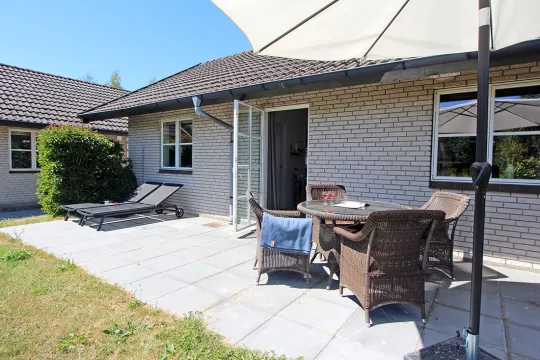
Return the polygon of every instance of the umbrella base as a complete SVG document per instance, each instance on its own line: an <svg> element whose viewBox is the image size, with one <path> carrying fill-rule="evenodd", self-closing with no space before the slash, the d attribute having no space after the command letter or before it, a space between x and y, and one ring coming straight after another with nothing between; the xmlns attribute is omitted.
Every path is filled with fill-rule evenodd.
<svg viewBox="0 0 540 360"><path fill-rule="evenodd" d="M406 354L403 359L406 360L465 360L466 358L465 340L461 337L455 337L438 343L412 353ZM480 348L479 360L499 360L498 358L481 349Z"/></svg>

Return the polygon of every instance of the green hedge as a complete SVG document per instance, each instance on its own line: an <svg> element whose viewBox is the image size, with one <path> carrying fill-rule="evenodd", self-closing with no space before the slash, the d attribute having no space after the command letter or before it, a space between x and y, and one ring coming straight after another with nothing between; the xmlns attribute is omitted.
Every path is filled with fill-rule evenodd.
<svg viewBox="0 0 540 360"><path fill-rule="evenodd" d="M37 191L40 205L47 214L56 215L62 213L61 204L68 204L90 202L101 202L106 200L119 201L126 199L131 195L136 187L136 179L128 161L124 156L122 147L118 142L110 140L104 136L88 128L65 125L45 128L39 135L37 148L39 165L41 169Z"/></svg>

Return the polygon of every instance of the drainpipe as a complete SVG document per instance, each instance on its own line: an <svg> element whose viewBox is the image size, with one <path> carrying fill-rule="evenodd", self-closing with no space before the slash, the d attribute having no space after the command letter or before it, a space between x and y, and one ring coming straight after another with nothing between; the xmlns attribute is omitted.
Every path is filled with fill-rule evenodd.
<svg viewBox="0 0 540 360"><path fill-rule="evenodd" d="M233 135L233 126L203 111L200 106L202 101L199 97L195 96L192 98L194 105L194 110L196 114L213 122L217 125L227 129L230 135L230 144L229 148L230 156L230 179L229 202L229 223L232 224L233 222L233 191L232 187L233 179L233 168L234 164L233 159L233 144L234 140Z"/></svg>

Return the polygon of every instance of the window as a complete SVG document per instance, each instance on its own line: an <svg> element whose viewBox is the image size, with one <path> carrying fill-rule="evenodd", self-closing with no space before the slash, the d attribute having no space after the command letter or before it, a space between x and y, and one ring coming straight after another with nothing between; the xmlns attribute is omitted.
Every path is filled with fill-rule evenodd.
<svg viewBox="0 0 540 360"><path fill-rule="evenodd" d="M509 85L491 85L489 129L488 161L493 164L492 181L496 183L540 183L540 85L532 83L516 83ZM474 89L468 89L457 92L442 91L436 93L434 131L432 173L432 180L470 181L470 165L475 161L476 139L476 93Z"/></svg>
<svg viewBox="0 0 540 360"><path fill-rule="evenodd" d="M167 169L192 169L192 120L170 120L162 122L162 157L161 167Z"/></svg>
<svg viewBox="0 0 540 360"><path fill-rule="evenodd" d="M10 129L9 134L10 160L10 170L17 170L26 171L35 170L39 169L38 156L36 149L36 142L39 132L34 130L31 131L25 130Z"/></svg>

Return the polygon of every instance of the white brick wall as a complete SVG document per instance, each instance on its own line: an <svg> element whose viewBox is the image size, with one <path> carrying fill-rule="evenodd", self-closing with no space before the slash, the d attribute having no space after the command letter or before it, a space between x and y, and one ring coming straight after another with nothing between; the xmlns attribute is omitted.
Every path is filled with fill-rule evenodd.
<svg viewBox="0 0 540 360"><path fill-rule="evenodd" d="M9 144L9 128L4 126L0 126L0 209L7 209L28 207L37 205L36 185L37 173L9 173L9 158L10 154L8 146Z"/></svg>
<svg viewBox="0 0 540 360"><path fill-rule="evenodd" d="M344 185L352 197L365 199L391 201L416 207L426 203L434 189L429 189L433 104L434 89L475 85L476 77L474 71L433 76L415 80L349 87L261 99L249 102L261 109L299 104L310 104L308 176L310 183L336 183ZM205 120L196 117L192 109L130 118L130 153L139 181L154 180L182 182L186 185L176 200L188 211L220 215L228 215L229 177L229 161L228 132ZM491 192L487 197L485 259L509 264L540 268L540 200L537 195L500 193ZM194 117L194 169L192 175L170 175L158 174L160 159L160 118L173 115L186 115ZM491 71L492 82L511 81L540 77L540 67L537 62L496 68ZM456 249L467 255L471 253L473 208L472 204L460 221L456 237ZM224 105L204 107L206 111L230 123L232 118L233 102Z"/></svg>
<svg viewBox="0 0 540 360"><path fill-rule="evenodd" d="M131 117L129 121L129 154L139 183L146 181L156 181L181 183L185 186L172 198L172 202L183 208L187 212L228 217L229 211L229 201L230 165L229 150L230 142L229 131L197 116L192 109L186 110ZM176 116L193 118L193 171L191 175L175 174L159 174L161 158L161 131L160 127L162 118L170 119ZM220 109L226 109L231 111L219 111L220 107L215 107L216 115L223 120L232 123L232 108L222 105Z"/></svg>

